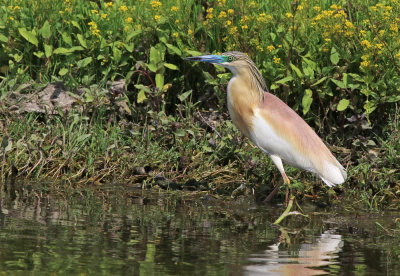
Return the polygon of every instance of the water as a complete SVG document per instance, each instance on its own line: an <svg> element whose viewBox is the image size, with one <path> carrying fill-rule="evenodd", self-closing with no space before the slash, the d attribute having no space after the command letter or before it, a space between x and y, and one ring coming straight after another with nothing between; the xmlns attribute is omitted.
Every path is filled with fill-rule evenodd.
<svg viewBox="0 0 400 276"><path fill-rule="evenodd" d="M310 220L293 217L283 223L286 227L278 227L271 224L282 211L282 206L257 205L249 198L234 200L216 199L205 194L153 192L134 190L122 186L81 190L61 186L50 189L39 188L29 184L18 183L13 186L2 186L0 200L0 274L61 275L284 275L400 275L399 213L372 214L354 210L326 210L304 203L304 211L311 216Z"/></svg>

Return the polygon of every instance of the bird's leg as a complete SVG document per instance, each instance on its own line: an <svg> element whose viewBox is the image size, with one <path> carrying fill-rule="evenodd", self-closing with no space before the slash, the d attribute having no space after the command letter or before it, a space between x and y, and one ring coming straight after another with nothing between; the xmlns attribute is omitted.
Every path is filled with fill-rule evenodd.
<svg viewBox="0 0 400 276"><path fill-rule="evenodd" d="M282 176L284 180L284 183L287 185L285 199L285 207L289 206L288 205L289 195L290 184L290 181L285 172L284 173L283 171Z"/></svg>
<svg viewBox="0 0 400 276"><path fill-rule="evenodd" d="M285 172L283 166L282 161L278 156L274 155L270 155L270 157L273 162L276 166L280 172L284 181L284 182L287 186L287 189L285 199L285 206L286 208L288 203L289 193L290 181ZM279 187L283 184L282 183L278 183L280 184L277 184L272 192L268 195L264 201L265 202L270 202L271 200L275 195L278 191Z"/></svg>

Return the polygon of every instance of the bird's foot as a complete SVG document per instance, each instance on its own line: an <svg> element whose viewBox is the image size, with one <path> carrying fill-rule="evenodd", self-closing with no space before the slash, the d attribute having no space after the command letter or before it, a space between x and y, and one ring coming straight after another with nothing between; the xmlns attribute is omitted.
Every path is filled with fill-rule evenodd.
<svg viewBox="0 0 400 276"><path fill-rule="evenodd" d="M290 196L290 199L285 210L280 216L280 217L273 223L278 225L279 223L287 217L291 215L299 215L303 216L307 218L309 218L309 216L297 211L291 211L291 210L293 206L294 201L295 203L295 196L291 195L293 196Z"/></svg>

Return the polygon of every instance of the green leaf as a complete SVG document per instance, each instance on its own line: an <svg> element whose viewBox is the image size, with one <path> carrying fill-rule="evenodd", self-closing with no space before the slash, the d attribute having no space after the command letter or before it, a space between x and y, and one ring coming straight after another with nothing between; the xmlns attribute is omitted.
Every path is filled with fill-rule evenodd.
<svg viewBox="0 0 400 276"><path fill-rule="evenodd" d="M70 46L72 46L72 40L69 34L65 32L62 33L62 37L64 41L64 42Z"/></svg>
<svg viewBox="0 0 400 276"><path fill-rule="evenodd" d="M78 67L81 68L85 67L92 62L92 57L89 57L85 58L81 60L78 61L77 64Z"/></svg>
<svg viewBox="0 0 400 276"><path fill-rule="evenodd" d="M80 46L76 46L72 47L69 49L70 51L71 52L84 50L84 48Z"/></svg>
<svg viewBox="0 0 400 276"><path fill-rule="evenodd" d="M35 56L39 57L37 58L42 58L44 54L42 51L36 51L38 52L33 52Z"/></svg>
<svg viewBox="0 0 400 276"><path fill-rule="evenodd" d="M66 68L62 68L59 72L58 74L61 76L63 76L68 73L68 69Z"/></svg>
<svg viewBox="0 0 400 276"><path fill-rule="evenodd" d="M315 86L321 83L327 79L327 77L324 77L318 80L318 81L311 85L311 87Z"/></svg>
<svg viewBox="0 0 400 276"><path fill-rule="evenodd" d="M178 95L178 99L182 102L186 100L186 99L192 92L192 90L188 90L190 91L185 92L182 94Z"/></svg>
<svg viewBox="0 0 400 276"><path fill-rule="evenodd" d="M161 90L163 88L164 84L164 75L162 74L157 73L155 79L157 89L158 87Z"/></svg>
<svg viewBox="0 0 400 276"><path fill-rule="evenodd" d="M293 77L290 75L282 79L275 82L276 83L280 84L284 84L285 83L293 80Z"/></svg>
<svg viewBox="0 0 400 276"><path fill-rule="evenodd" d="M176 54L180 56L182 55L182 53L180 49L175 46L171 44L165 43L165 44L169 50L170 52L171 53Z"/></svg>
<svg viewBox="0 0 400 276"><path fill-rule="evenodd" d="M51 35L51 30L49 22L48 23L47 19L40 30L40 32L43 38L48 39Z"/></svg>
<svg viewBox="0 0 400 276"><path fill-rule="evenodd" d="M190 55L191 56L197 56L202 55L202 53L197 51L190 50L186 50L186 53Z"/></svg>
<svg viewBox="0 0 400 276"><path fill-rule="evenodd" d="M146 65L151 72L156 72L157 70L157 66L153 64L146 64Z"/></svg>
<svg viewBox="0 0 400 276"><path fill-rule="evenodd" d="M50 45L44 44L45 54L47 58L51 56L52 54L52 49L53 49L52 45Z"/></svg>
<svg viewBox="0 0 400 276"><path fill-rule="evenodd" d="M149 87L147 86L143 86L145 85L137 84L139 85L135 85L133 86L139 90L144 90L145 92L149 92L151 91Z"/></svg>
<svg viewBox="0 0 400 276"><path fill-rule="evenodd" d="M14 59L17 63L21 61L23 57L23 54L19 55L20 54L15 54L13 55Z"/></svg>
<svg viewBox="0 0 400 276"><path fill-rule="evenodd" d="M290 63L290 67L291 67L293 71L295 71L298 77L302 78L303 76L303 75L300 69L294 65L295 64Z"/></svg>
<svg viewBox="0 0 400 276"><path fill-rule="evenodd" d="M37 35L30 31L28 31L24 28L19 28L18 30L22 37L26 39L29 42L37 47L38 45L38 40L36 36Z"/></svg>
<svg viewBox="0 0 400 276"><path fill-rule="evenodd" d="M277 89L279 86L275 84L271 84L270 89L273 90Z"/></svg>
<svg viewBox="0 0 400 276"><path fill-rule="evenodd" d="M132 43L124 43L124 45L123 45L128 52L133 52L134 44Z"/></svg>
<svg viewBox="0 0 400 276"><path fill-rule="evenodd" d="M312 95L312 90L308 89L306 89L302 99L303 113L304 115L307 114L310 108L311 104L313 100Z"/></svg>
<svg viewBox="0 0 400 276"><path fill-rule="evenodd" d="M81 30L81 28L79 24L80 23L75 22L77 21L72 20L71 23L72 25L80 30Z"/></svg>
<svg viewBox="0 0 400 276"><path fill-rule="evenodd" d="M334 47L332 47L331 52L330 58L331 62L335 65L337 65L340 59L339 53L337 51Z"/></svg>
<svg viewBox="0 0 400 276"><path fill-rule="evenodd" d="M347 87L348 83L348 74L347 73L343 73L343 78L342 79L345 87Z"/></svg>
<svg viewBox="0 0 400 276"><path fill-rule="evenodd" d="M173 64L168 63L164 63L164 66L172 70L178 70L178 66L177 66Z"/></svg>
<svg viewBox="0 0 400 276"><path fill-rule="evenodd" d="M141 103L145 101L147 98L145 94L145 92L146 91L142 90L138 93L137 99L137 103Z"/></svg>
<svg viewBox="0 0 400 276"><path fill-rule="evenodd" d="M340 80L332 79L330 80L333 82L339 87L343 89L346 88L345 84L341 81Z"/></svg>
<svg viewBox="0 0 400 276"><path fill-rule="evenodd" d="M8 38L4 35L0 33L0 42L8 43L6 42L8 42Z"/></svg>
<svg viewBox="0 0 400 276"><path fill-rule="evenodd" d="M127 42L128 42L133 38L143 32L141 31L143 30L135 30L131 32L127 35L127 36L125 40Z"/></svg>
<svg viewBox="0 0 400 276"><path fill-rule="evenodd" d="M118 63L121 60L122 54L121 50L120 50L116 47L114 47L113 50L113 60Z"/></svg>
<svg viewBox="0 0 400 276"><path fill-rule="evenodd" d="M85 39L81 34L77 34L77 38L79 42L81 45L82 46L85 48L87 48L87 44Z"/></svg>
<svg viewBox="0 0 400 276"><path fill-rule="evenodd" d="M337 110L340 111L344 111L349 105L350 101L347 99L343 99L341 100L340 100L337 106Z"/></svg>
<svg viewBox="0 0 400 276"><path fill-rule="evenodd" d="M61 47L58 48L53 51L54 54L62 54L66 55L71 53L73 52L69 49Z"/></svg>
<svg viewBox="0 0 400 276"><path fill-rule="evenodd" d="M154 64L156 64L161 61L160 53L159 50L154 47L151 47L150 52L150 62Z"/></svg>

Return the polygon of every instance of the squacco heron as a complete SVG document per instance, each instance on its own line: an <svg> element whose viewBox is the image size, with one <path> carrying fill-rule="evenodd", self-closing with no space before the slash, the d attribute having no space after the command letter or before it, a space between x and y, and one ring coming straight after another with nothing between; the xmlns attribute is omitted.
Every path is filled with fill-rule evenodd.
<svg viewBox="0 0 400 276"><path fill-rule="evenodd" d="M347 176L346 171L315 132L301 117L279 98L269 92L262 76L255 64L246 54L235 51L214 55L208 55L185 58L191 61L201 61L223 66L231 71L233 75L227 86L227 101L230 117L238 129L258 147L268 155L281 173L284 181L289 187L290 181L285 172L282 161L292 166L306 170L317 175L330 187L343 183ZM281 182L265 200L270 200L278 190Z"/></svg>

